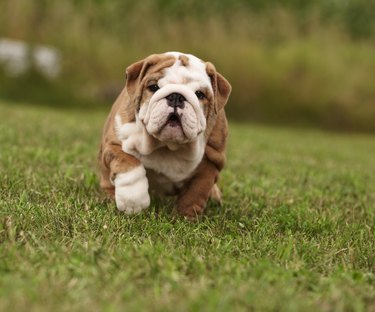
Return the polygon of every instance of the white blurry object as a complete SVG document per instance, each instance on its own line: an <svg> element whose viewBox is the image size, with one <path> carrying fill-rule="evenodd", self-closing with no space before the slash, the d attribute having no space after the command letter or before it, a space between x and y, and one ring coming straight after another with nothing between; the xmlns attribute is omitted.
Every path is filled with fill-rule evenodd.
<svg viewBox="0 0 375 312"><path fill-rule="evenodd" d="M18 41L10 39L2 38L0 40L0 63L8 74L13 76L17 76L27 71L33 66L39 72L49 78L54 78L58 76L61 70L60 61L60 55L57 49L42 45L31 45L23 41Z"/></svg>

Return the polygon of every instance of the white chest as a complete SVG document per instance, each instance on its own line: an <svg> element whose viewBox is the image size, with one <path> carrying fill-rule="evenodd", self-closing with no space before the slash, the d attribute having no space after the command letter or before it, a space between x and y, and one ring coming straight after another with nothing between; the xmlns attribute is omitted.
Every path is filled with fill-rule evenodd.
<svg viewBox="0 0 375 312"><path fill-rule="evenodd" d="M189 150L183 147L181 150L173 151L170 150L166 147L161 148L153 152L152 154L144 156L140 155L140 160L146 169L150 187L160 193L165 194L174 194L183 185L184 181L190 177L203 158L204 149L196 146Z"/></svg>
<svg viewBox="0 0 375 312"><path fill-rule="evenodd" d="M138 158L145 168L147 172L150 188L155 190L160 193L165 194L174 194L183 185L184 181L190 177L201 161L203 157L205 149L205 140L203 134L199 136L196 141L186 144L169 146L163 143L157 142L146 133L143 127L136 123L121 124L119 119L117 119L117 136L122 142L122 148L125 152Z"/></svg>

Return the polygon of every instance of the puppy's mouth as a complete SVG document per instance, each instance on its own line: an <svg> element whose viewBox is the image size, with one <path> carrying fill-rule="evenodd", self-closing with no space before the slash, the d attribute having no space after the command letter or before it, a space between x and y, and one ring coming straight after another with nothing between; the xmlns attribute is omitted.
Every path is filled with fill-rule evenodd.
<svg viewBox="0 0 375 312"><path fill-rule="evenodd" d="M175 112L171 112L173 113L170 113L165 124L163 128L166 126L169 126L173 128L176 127L180 127L182 128L181 120L181 116Z"/></svg>
<svg viewBox="0 0 375 312"><path fill-rule="evenodd" d="M160 130L159 134L159 138L163 141L176 142L180 142L180 143L186 139L186 134L185 136L184 128L182 122L182 114L179 114L175 111L171 113L168 116L166 121Z"/></svg>

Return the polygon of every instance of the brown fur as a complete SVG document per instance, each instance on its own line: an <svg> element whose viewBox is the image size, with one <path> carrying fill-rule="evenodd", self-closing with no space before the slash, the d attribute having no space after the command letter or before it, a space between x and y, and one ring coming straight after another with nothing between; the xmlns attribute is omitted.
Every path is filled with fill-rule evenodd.
<svg viewBox="0 0 375 312"><path fill-rule="evenodd" d="M180 55L179 57L179 61L180 60L182 65L184 66L188 66L189 64L189 58L185 55Z"/></svg>
<svg viewBox="0 0 375 312"><path fill-rule="evenodd" d="M204 157L192 176L185 184L177 198L177 209L181 215L192 218L203 213L204 208L210 195L216 200L220 200L220 192L216 184L220 172L224 166L226 158L225 153L226 140L228 132L227 120L223 108L227 101L231 90L230 84L219 74L211 63L207 62L206 67L214 92L213 96L209 97L205 114L207 119L207 126L205 134L207 141ZM101 170L101 186L113 198L115 190L111 182L115 179L116 174L126 172L141 164L138 159L122 151L121 142L117 139L114 127L116 114L120 115L123 123L132 122L143 98L147 95L146 84L153 80L157 81L162 75L162 70L167 67L172 66L175 61L174 56L160 55L152 55L147 58L132 65L127 68L127 81L125 87L115 102L108 117L104 127L102 141L98 157ZM184 66L188 66L189 60L186 56L179 56Z"/></svg>

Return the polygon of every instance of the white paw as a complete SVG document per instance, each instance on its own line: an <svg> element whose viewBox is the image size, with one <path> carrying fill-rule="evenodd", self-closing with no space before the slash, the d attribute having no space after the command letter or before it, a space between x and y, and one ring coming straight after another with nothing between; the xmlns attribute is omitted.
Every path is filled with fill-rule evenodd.
<svg viewBox="0 0 375 312"><path fill-rule="evenodd" d="M114 182L115 188L115 199L118 210L123 211L127 214L134 214L139 212L149 207L150 203L150 197L148 191L148 181L146 176L146 172L143 166L141 165L125 173L121 173L117 175Z"/></svg>

